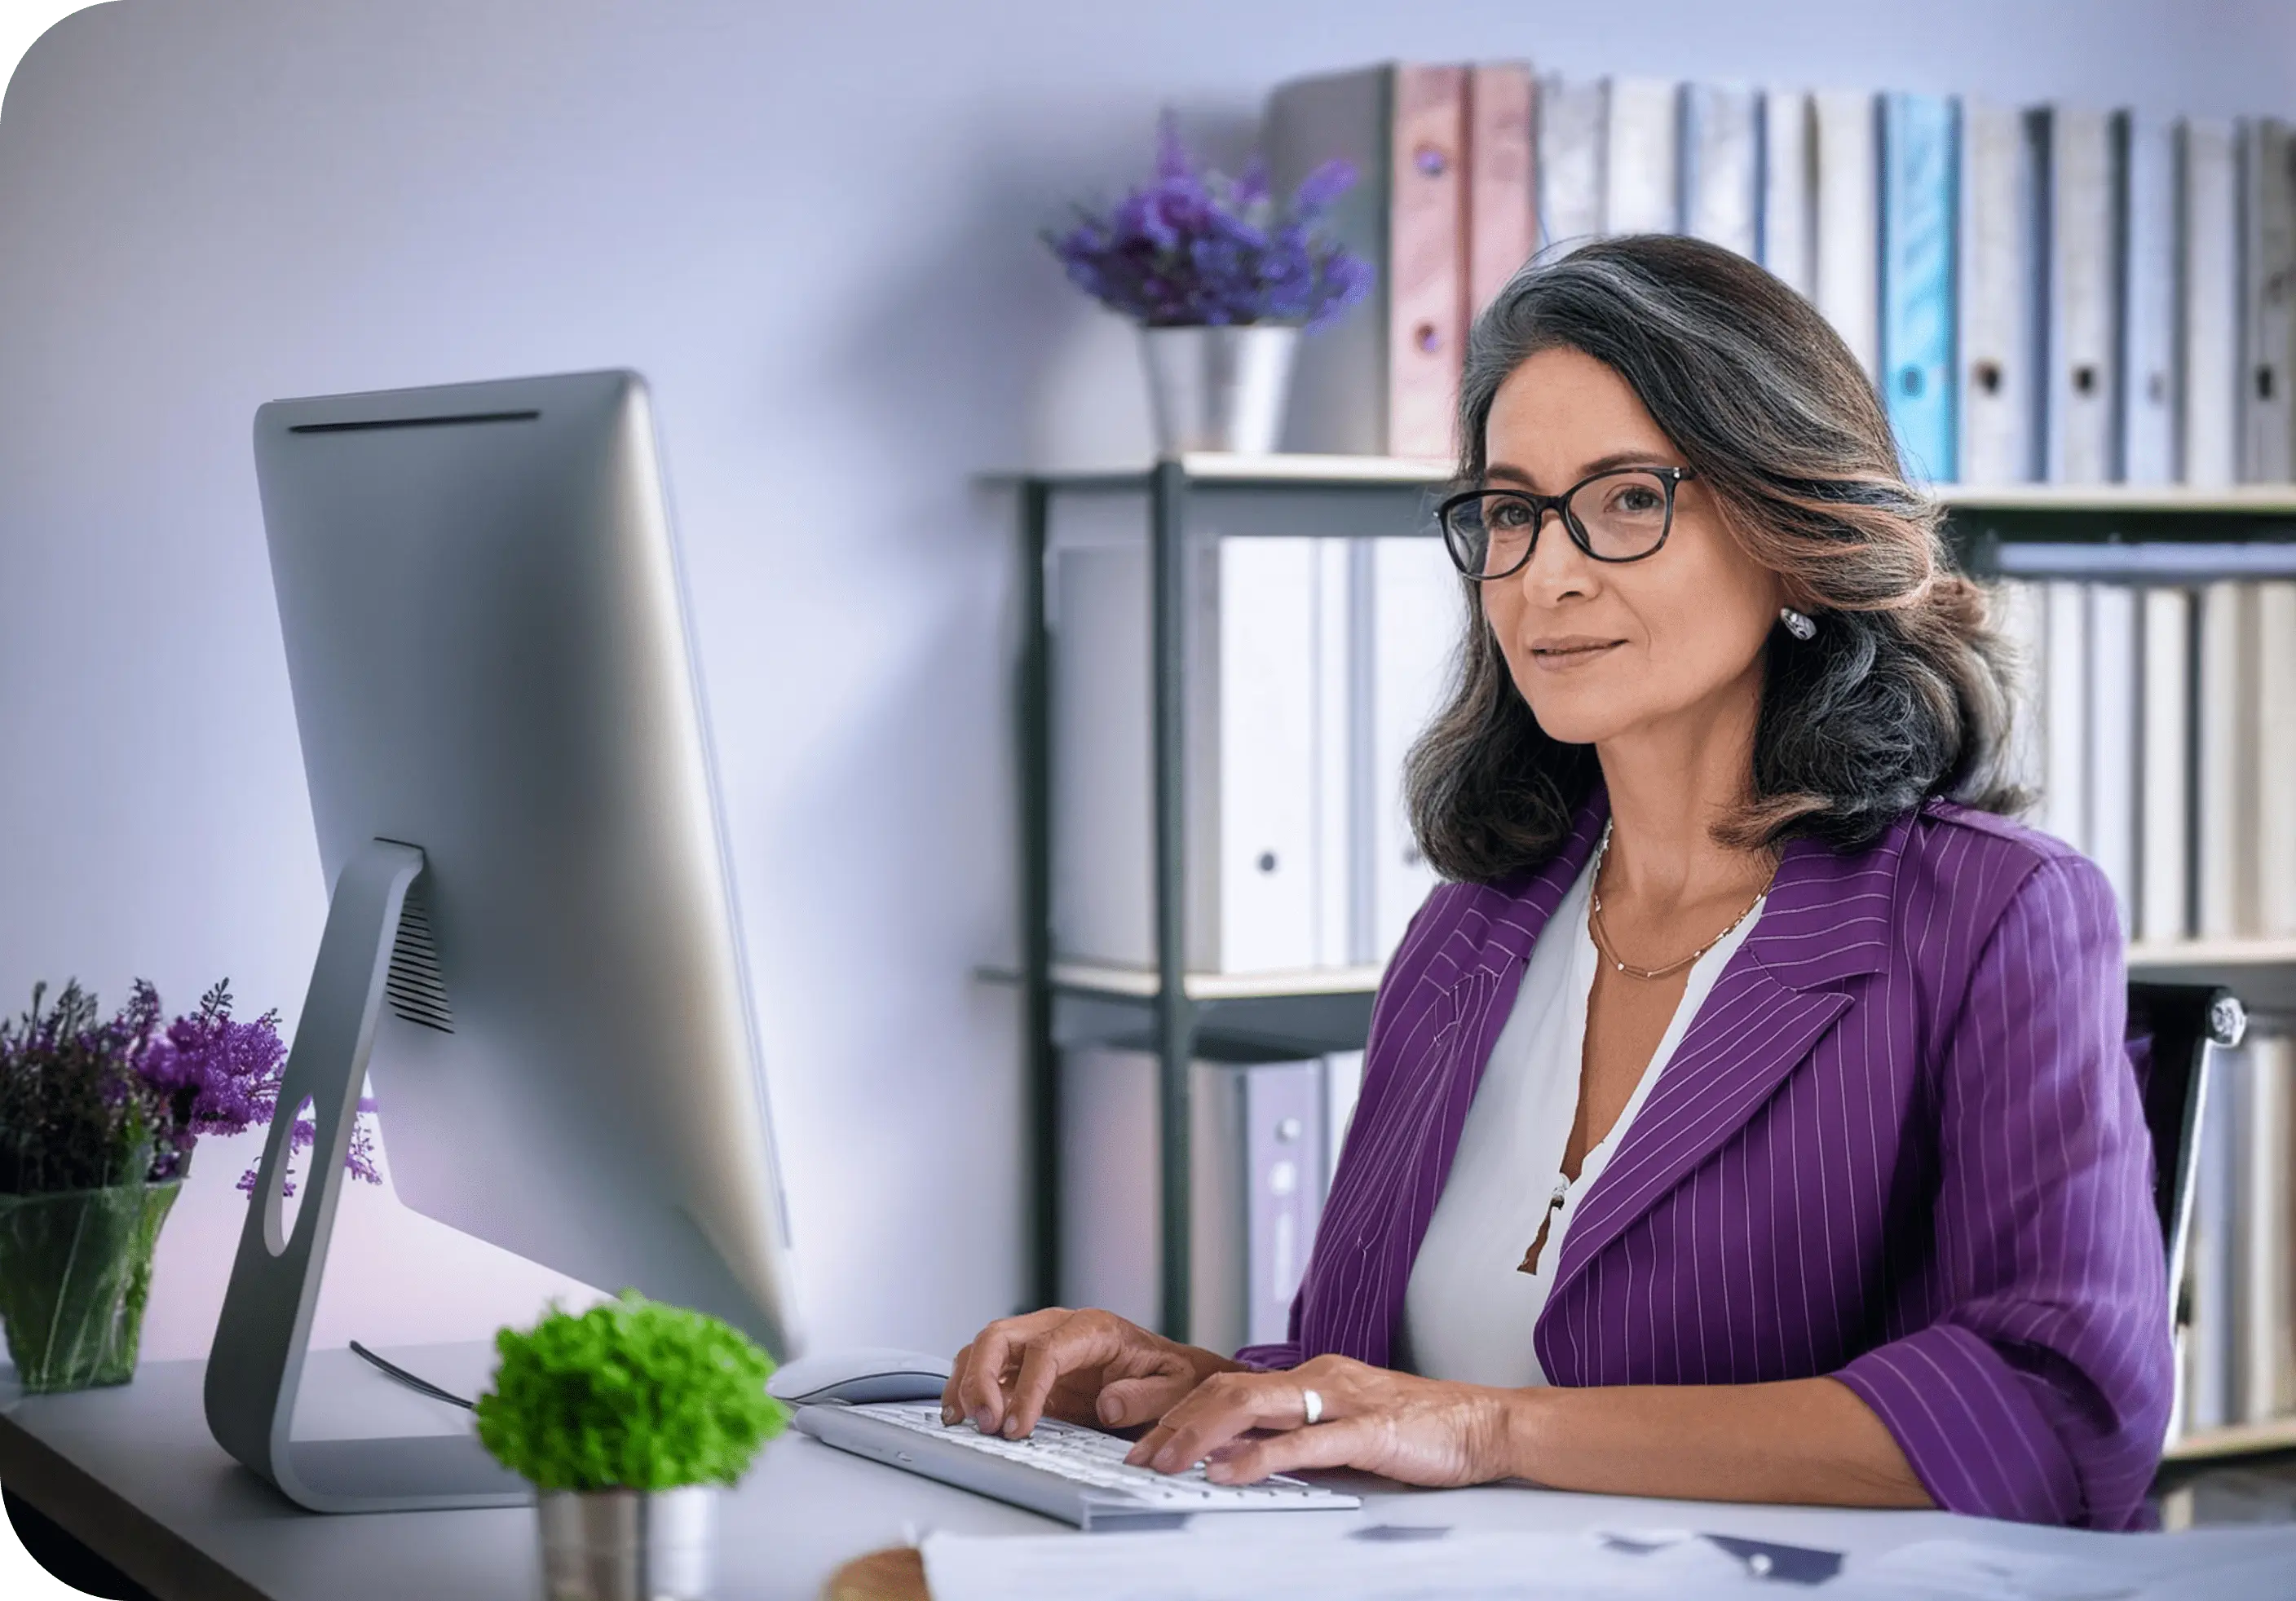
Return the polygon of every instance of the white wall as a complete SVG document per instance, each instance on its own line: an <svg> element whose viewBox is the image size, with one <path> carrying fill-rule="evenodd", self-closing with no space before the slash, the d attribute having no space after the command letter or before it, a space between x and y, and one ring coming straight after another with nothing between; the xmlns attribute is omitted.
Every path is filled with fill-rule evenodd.
<svg viewBox="0 0 2296 1601"><path fill-rule="evenodd" d="M1018 1037L1012 998L969 976L1014 948L1007 662L1013 589L1007 525L971 474L1027 459L1143 452L1144 415L1123 332L1082 308L1032 238L1064 201L1137 176L1160 101L1231 147L1276 78L1384 56L1528 55L1559 69L2061 96L2212 113L2295 109L2296 12L2268 0L1646 0L1642 5L1334 0L767 4L750 0L242 0L192 6L128 0L67 19L25 59L0 110L0 1005L71 973L115 995L143 973L180 1004L226 972L250 1009L298 1006L324 906L263 551L248 437L252 408L268 397L623 363L652 378L691 573L808 1306L819 1337L951 1345L1021 1293ZM383 1192L354 1192L318 1337L471 1337L532 1308L558 1281L404 1212ZM209 1149L163 1245L146 1352L203 1352L227 1269L247 1150Z"/></svg>

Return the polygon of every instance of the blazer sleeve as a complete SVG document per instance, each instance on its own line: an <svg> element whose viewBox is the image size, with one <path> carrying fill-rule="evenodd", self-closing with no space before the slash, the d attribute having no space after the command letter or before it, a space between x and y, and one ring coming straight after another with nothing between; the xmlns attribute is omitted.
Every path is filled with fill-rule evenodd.
<svg viewBox="0 0 2296 1601"><path fill-rule="evenodd" d="M1932 1081L1939 1123L1931 1282L1941 1287L1930 1326L1862 1354L1836 1375L1882 1419L1935 1502L1949 1511L2005 1519L2115 1529L2138 1524L2163 1441L2173 1380L2163 1243L2151 1198L2151 1153L2136 1084L2125 1048L2126 984L2122 941L2109 884L2091 862L2070 855L2046 857L2022 881L1980 951L1964 1003L1943 1039Z"/></svg>
<svg viewBox="0 0 2296 1601"><path fill-rule="evenodd" d="M1282 1370L1298 1366L1304 1359L1298 1336L1300 1310L1298 1299L1295 1295L1288 1336L1283 1342L1244 1345L1236 1351L1234 1359L1249 1369L1259 1371Z"/></svg>

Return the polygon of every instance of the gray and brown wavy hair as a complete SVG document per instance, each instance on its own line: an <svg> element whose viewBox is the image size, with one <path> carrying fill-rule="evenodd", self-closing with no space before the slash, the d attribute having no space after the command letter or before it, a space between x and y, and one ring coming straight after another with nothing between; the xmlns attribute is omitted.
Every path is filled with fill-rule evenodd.
<svg viewBox="0 0 2296 1601"><path fill-rule="evenodd" d="M1812 641L1770 634L1748 798L1714 829L1718 841L1743 848L1809 835L1841 851L1866 847L1923 798L1941 795L1984 811L2017 812L2030 800L2010 778L2011 655L1988 619L1987 592L1958 570L1940 532L1941 509L1906 480L1889 422L1870 381L1841 339L1810 304L1760 267L1718 246L1676 235L1611 237L1524 266L1473 323L1465 355L1459 408L1462 481L1480 482L1486 465L1485 429L1496 390L1524 359L1564 346L1602 361L1622 377L1718 502L1726 527L1751 558L1781 576L1791 604L1821 617ZM1599 772L1593 747L1555 741L1538 726L1483 617L1472 584L1464 580L1466 624L1449 701L1413 747L1405 768L1406 799L1422 853L1447 878L1488 883L1539 864L1556 849Z"/></svg>

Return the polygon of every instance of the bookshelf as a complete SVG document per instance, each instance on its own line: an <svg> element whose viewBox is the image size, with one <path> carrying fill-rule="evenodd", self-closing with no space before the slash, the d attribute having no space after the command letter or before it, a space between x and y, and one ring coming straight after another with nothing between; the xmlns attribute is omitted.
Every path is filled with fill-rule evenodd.
<svg viewBox="0 0 2296 1601"><path fill-rule="evenodd" d="M1160 465L1174 464L1191 484L1243 484L1261 486L1304 484L1443 485L1451 482L1456 465L1447 458L1292 453L1261 455L1190 451L1157 463L1064 471L1012 471L990 475L992 480L1013 484L1039 483L1065 489L1092 486L1140 490ZM1955 483L1931 486L1932 496L1950 510L2021 510L2107 514L2136 511L2185 514L2279 516L2296 535L2296 484L2243 484L2222 486L2027 483L1981 485Z"/></svg>
<svg viewBox="0 0 2296 1601"><path fill-rule="evenodd" d="M1037 1304L1055 1300L1061 1258L1061 1051L1098 1044L1152 1052L1158 1059L1160 1202L1158 1326L1177 1338L1190 1328L1190 1068L1194 1060L1247 1060L1361 1049L1380 970L1362 966L1247 976L1189 970L1185 960L1185 797L1181 772L1188 690L1181 636L1188 542L1273 533L1351 538L1431 537L1431 509L1455 470L1448 461L1388 457L1185 453L1131 470L995 474L993 481L1017 492L1023 553L1022 640L1020 681L1023 907L1021 971L1009 975L1024 992L1033 1204L1032 1264ZM1051 639L1047 604L1053 506L1064 495L1144 496L1149 570L1153 964L1123 967L1066 960L1053 950ZM2005 547L2061 546L2070 566L2101 546L2173 541L2194 547L2195 570L2214 570L2226 547L2296 546L2296 486L2185 486L2024 485L1997 486L1938 486L1948 535L1968 571L1996 576ZM2296 940L2193 940L2130 946L2133 976L2226 984L2258 1009L2296 1008Z"/></svg>

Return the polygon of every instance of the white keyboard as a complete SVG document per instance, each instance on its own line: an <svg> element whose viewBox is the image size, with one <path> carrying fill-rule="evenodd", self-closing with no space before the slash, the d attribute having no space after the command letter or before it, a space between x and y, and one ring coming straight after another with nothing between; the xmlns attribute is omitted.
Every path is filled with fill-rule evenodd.
<svg viewBox="0 0 2296 1601"><path fill-rule="evenodd" d="M805 1407L796 1414L796 1427L829 1443L939 1481L1030 1507L1086 1528L1172 1523L1196 1513L1292 1510L1349 1510L1359 1505L1357 1498L1280 1474L1250 1485L1224 1486L1207 1482L1200 1466L1174 1475L1125 1463L1131 1441L1047 1417L1021 1441L980 1434L969 1421L945 1426L938 1401Z"/></svg>

